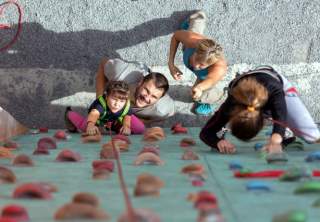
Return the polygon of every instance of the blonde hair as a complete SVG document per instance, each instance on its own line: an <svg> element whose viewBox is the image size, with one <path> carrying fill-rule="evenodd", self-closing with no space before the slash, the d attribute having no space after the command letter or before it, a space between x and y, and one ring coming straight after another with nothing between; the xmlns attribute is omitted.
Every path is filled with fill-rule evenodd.
<svg viewBox="0 0 320 222"><path fill-rule="evenodd" d="M231 95L235 100L237 104L234 108L231 114L230 119L231 130L233 135L242 140L248 140L255 136L262 128L264 123L263 114L260 109L268 100L268 92L266 88L261 84L253 77L247 77L249 78L240 79L236 86L231 90Z"/></svg>
<svg viewBox="0 0 320 222"><path fill-rule="evenodd" d="M200 62L204 62L210 65L214 64L216 61L223 57L223 50L221 46L218 43L211 39L203 39L202 41L201 39L196 48L195 54L196 52L196 60Z"/></svg>

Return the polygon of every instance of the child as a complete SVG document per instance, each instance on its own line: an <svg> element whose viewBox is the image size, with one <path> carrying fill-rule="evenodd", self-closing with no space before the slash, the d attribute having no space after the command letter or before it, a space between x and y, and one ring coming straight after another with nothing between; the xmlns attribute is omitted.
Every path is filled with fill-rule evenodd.
<svg viewBox="0 0 320 222"><path fill-rule="evenodd" d="M203 128L200 134L200 138L208 145L219 150L219 152L226 153L235 153L235 146L224 138L220 138L216 135L228 122L233 135L243 141L247 141L256 136L263 126L265 117L272 117L273 129L272 134L265 148L266 152L281 152L284 141L285 127L289 127L295 133L309 143L315 142L319 142L320 133L310 114L298 96L296 90L283 75L278 74L272 67L264 66L257 69L238 76L229 84L229 90L228 97L218 110Z"/></svg>
<svg viewBox="0 0 320 222"><path fill-rule="evenodd" d="M129 92L129 86L125 82L121 81L113 81L108 83L104 94L94 101L91 105L89 109L89 114L87 118L82 117L77 113L72 111L68 107L66 114L66 122L67 128L71 131L75 131L80 130L81 132L85 132L89 135L95 135L99 133L99 127L111 127L111 129L121 134L130 135L131 133L138 134L142 134L145 128L143 123L138 118L133 115L130 107Z"/></svg>

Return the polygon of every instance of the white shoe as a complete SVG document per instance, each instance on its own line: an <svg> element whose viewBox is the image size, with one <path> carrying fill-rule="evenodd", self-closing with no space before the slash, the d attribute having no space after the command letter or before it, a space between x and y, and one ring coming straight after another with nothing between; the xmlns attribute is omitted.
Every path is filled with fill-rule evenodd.
<svg viewBox="0 0 320 222"><path fill-rule="evenodd" d="M202 35L203 34L206 27L207 16L206 15L204 11L197 11L196 13L192 14L189 18L189 26L188 30Z"/></svg>

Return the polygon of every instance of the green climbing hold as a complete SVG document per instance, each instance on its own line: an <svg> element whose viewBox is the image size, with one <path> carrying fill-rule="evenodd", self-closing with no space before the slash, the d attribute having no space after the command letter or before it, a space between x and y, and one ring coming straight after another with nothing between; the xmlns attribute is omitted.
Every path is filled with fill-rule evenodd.
<svg viewBox="0 0 320 222"><path fill-rule="evenodd" d="M284 153L271 153L266 156L266 160L269 164L273 163L278 164L282 164L287 162L288 160L287 155Z"/></svg>
<svg viewBox="0 0 320 222"><path fill-rule="evenodd" d="M299 167L296 167L289 169L280 177L279 178L280 181L297 181L302 179L303 178L311 178L311 173L305 168Z"/></svg>
<svg viewBox="0 0 320 222"><path fill-rule="evenodd" d="M310 182L306 182L297 188L296 188L294 192L295 194L312 193L320 193L320 182L318 181L308 181Z"/></svg>
<svg viewBox="0 0 320 222"><path fill-rule="evenodd" d="M304 211L298 210L293 210L288 212L274 216L272 222L303 222L307 221L307 215Z"/></svg>
<svg viewBox="0 0 320 222"><path fill-rule="evenodd" d="M320 207L320 198L318 199L314 202L312 206L315 207Z"/></svg>
<svg viewBox="0 0 320 222"><path fill-rule="evenodd" d="M303 151L304 149L304 144L300 141L295 141L291 143L286 146L285 147L286 150L294 150L294 149Z"/></svg>
<svg viewBox="0 0 320 222"><path fill-rule="evenodd" d="M242 168L244 169L240 169L239 172L241 174L246 174L254 172L252 170L247 168Z"/></svg>

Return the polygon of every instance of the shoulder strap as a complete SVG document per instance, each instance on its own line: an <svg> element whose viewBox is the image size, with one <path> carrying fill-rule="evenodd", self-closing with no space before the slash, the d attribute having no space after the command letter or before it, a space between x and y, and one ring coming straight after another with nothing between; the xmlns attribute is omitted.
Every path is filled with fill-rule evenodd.
<svg viewBox="0 0 320 222"><path fill-rule="evenodd" d="M270 66L260 66L253 70L250 70L247 72L241 74L237 73L236 76L234 80L233 79L229 88L230 91L238 81L244 77L248 76L249 75L261 73L266 74L272 77L277 80L277 81L282 82L282 81L278 73Z"/></svg>
<svg viewBox="0 0 320 222"><path fill-rule="evenodd" d="M130 105L130 100L128 99L126 103L125 107L123 111L118 119L121 124L123 121L124 116L127 115L128 111L129 113Z"/></svg>
<svg viewBox="0 0 320 222"><path fill-rule="evenodd" d="M104 111L102 115L101 114L98 120L97 123L99 126L101 122L101 120L103 120L107 113L107 105L105 101L105 97L104 99L103 95L102 95L98 97L98 100L101 106L103 107Z"/></svg>

